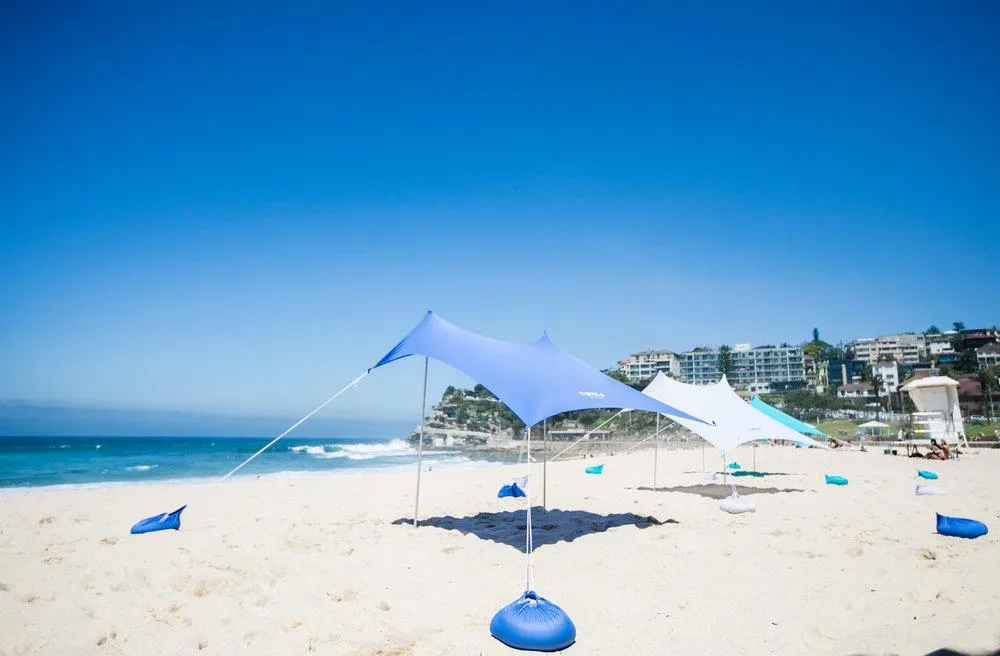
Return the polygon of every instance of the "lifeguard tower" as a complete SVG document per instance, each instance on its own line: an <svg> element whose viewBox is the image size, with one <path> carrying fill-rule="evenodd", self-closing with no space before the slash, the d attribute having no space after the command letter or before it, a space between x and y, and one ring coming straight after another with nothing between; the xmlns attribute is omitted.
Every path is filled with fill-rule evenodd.
<svg viewBox="0 0 1000 656"><path fill-rule="evenodd" d="M917 410L913 415L915 430L920 439L929 439L943 440L950 444L961 443L968 448L968 445L958 399L958 381L946 376L932 376L912 381L899 389L908 393Z"/></svg>

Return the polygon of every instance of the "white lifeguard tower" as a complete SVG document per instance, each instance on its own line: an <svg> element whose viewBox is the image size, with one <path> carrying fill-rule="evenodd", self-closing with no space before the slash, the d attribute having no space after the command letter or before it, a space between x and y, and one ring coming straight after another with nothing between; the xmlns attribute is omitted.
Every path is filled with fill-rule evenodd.
<svg viewBox="0 0 1000 656"><path fill-rule="evenodd" d="M964 447L968 445L958 399L958 381L946 376L932 376L912 381L899 389L908 393L918 411L913 413L915 432L923 439L932 439L943 440L950 444L964 442Z"/></svg>

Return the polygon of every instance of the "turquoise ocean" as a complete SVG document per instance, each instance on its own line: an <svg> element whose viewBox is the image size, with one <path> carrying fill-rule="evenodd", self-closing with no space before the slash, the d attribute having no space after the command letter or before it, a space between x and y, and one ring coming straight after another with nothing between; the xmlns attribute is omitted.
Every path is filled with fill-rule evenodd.
<svg viewBox="0 0 1000 656"><path fill-rule="evenodd" d="M6 488L113 483L145 483L162 481L219 478L269 442L273 438L125 437L0 437L0 488ZM339 438L287 438L280 441L237 473L234 477L315 472L345 473L408 468L416 463L417 450L402 439ZM423 462L430 468L465 468L486 465L492 457L476 453L474 458L458 450L434 450L424 452Z"/></svg>

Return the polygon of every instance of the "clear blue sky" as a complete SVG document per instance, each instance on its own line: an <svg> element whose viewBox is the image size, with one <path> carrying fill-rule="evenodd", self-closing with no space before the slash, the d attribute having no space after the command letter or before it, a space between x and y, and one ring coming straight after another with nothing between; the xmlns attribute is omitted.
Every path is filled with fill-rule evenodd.
<svg viewBox="0 0 1000 656"><path fill-rule="evenodd" d="M969 325L1000 323L997 276L1000 247L1000 4L993 2L738 2L691 8L664 3L397 3L7 2L0 12L0 397L116 407L297 415L380 358L429 308L465 327L509 340L531 340L547 327L559 344L597 368L641 348L805 340L815 325L829 342L962 321ZM380 371L330 411L328 416L418 418L420 362L403 362ZM433 367L431 395L462 378L440 365Z"/></svg>

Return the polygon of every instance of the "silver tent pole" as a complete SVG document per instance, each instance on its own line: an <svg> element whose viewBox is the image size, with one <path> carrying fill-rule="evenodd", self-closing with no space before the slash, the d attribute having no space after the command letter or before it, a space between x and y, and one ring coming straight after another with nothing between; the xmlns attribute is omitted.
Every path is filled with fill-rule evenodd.
<svg viewBox="0 0 1000 656"><path fill-rule="evenodd" d="M656 491L657 487L657 472L658 450L658 437L654 441L654 457L653 480L653 491ZM660 430L660 414L657 412L656 419L656 433L658 434Z"/></svg>
<svg viewBox="0 0 1000 656"><path fill-rule="evenodd" d="M547 457L548 453L547 442L547 419L543 421L543 510L547 510Z"/></svg>
<svg viewBox="0 0 1000 656"><path fill-rule="evenodd" d="M426 400L429 357L425 355L425 368L424 372L421 416L419 432L417 472L415 508L413 522L414 527L418 527L418 518L420 487L422 464L422 455L424 430L426 415Z"/></svg>

